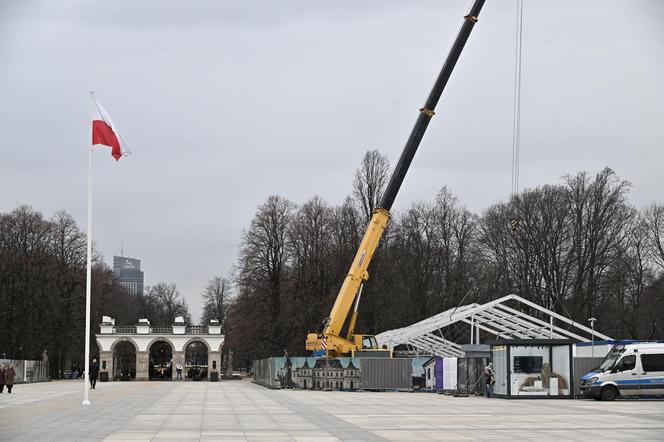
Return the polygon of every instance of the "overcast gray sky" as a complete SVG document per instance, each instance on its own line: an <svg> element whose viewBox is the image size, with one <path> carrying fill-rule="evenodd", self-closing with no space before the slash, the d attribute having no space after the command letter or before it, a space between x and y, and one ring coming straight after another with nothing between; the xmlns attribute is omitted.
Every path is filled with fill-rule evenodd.
<svg viewBox="0 0 664 442"><path fill-rule="evenodd" d="M103 147L94 152L94 239L109 264L124 241L125 255L141 258L147 284L175 281L185 296L196 320L200 312L200 293L211 276L228 273L236 259L241 233L266 197L276 192L300 204L317 193L331 204L339 204L350 191L353 172L367 149L379 149L394 163L470 4L471 0L274 1L76 0L46 1L0 0L0 211L10 211L19 204L29 203L49 216L61 208L73 214L84 229L86 222L87 149L90 137L87 91L94 89L134 154L116 163ZM524 20L521 164L521 187L557 182L562 175L582 170L594 172L608 165L633 183L632 200L638 208L662 199L662 170L664 131L664 2L656 0L592 1L524 0ZM516 0L488 0L459 62L394 206L397 210L416 200L429 200L446 184L469 209L478 212L506 197L510 192Z"/></svg>

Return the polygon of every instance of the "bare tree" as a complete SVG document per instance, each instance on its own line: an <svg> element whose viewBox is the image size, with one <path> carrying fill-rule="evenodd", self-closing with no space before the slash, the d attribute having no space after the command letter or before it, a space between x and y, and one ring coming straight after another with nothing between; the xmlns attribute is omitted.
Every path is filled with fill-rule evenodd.
<svg viewBox="0 0 664 442"><path fill-rule="evenodd" d="M464 208L459 207L457 199L447 187L443 187L436 196L433 210L437 233L440 262L438 269L437 305L440 310L458 304L470 289L473 284L471 280L470 272L474 265L472 261L476 258L477 217Z"/></svg>
<svg viewBox="0 0 664 442"><path fill-rule="evenodd" d="M431 204L421 203L415 203L399 218L399 222L394 225L394 246L396 250L395 259L401 282L400 286L413 309L412 312L417 319L422 319L433 306L435 294L434 283L435 276L439 266L439 255L437 247L438 240L437 229Z"/></svg>
<svg viewBox="0 0 664 442"><path fill-rule="evenodd" d="M647 235L649 243L652 249L654 261L664 270L664 205L660 204L654 204L646 210L644 222L645 222L645 231Z"/></svg>
<svg viewBox="0 0 664 442"><path fill-rule="evenodd" d="M602 277L611 265L624 251L626 228L630 219L631 212L627 204L627 196L630 186L629 182L619 180L612 169L606 167L592 179L584 171L572 177L568 176L565 180L573 218L571 222L573 230L573 250L575 262L575 303L588 318L595 314L593 306L597 304Z"/></svg>
<svg viewBox="0 0 664 442"><path fill-rule="evenodd" d="M379 203L383 191L388 179L389 169L389 161L386 156L375 150L371 150L366 152L362 162L355 172L353 183L353 194L357 201L365 218L365 222L369 221L372 215L373 211Z"/></svg>
<svg viewBox="0 0 664 442"><path fill-rule="evenodd" d="M185 322L191 323L191 317L186 302L182 299L175 283L167 283L161 282L147 288L144 306L144 312L153 323L166 326L173 324L176 317L181 316L185 317Z"/></svg>
<svg viewBox="0 0 664 442"><path fill-rule="evenodd" d="M230 283L228 279L218 276L216 276L209 280L205 289L202 294L203 306L203 312L201 320L201 324L206 324L213 319L217 319L225 330L227 311L227 307L230 301Z"/></svg>
<svg viewBox="0 0 664 442"><path fill-rule="evenodd" d="M291 223L289 230L289 246L292 263L292 288L290 292L291 298L288 304L291 308L288 314L297 319L292 322L291 333L302 335L318 326L327 313L324 310L329 308L331 294L338 281L333 281L332 276L338 276L330 265L330 255L333 251L333 211L320 197L316 196L304 203L297 211Z"/></svg>
<svg viewBox="0 0 664 442"><path fill-rule="evenodd" d="M38 211L28 206L20 206L10 213L0 213L0 351L14 358L39 358L46 349L51 356L51 375L55 377L71 363L81 363L84 354L85 282L85 237L70 214L60 211L48 220ZM122 291L115 276L96 253L92 273L93 295L92 312L93 318L99 318L103 314L111 314L120 319L134 321L138 305L137 300ZM94 342L90 348L96 351Z"/></svg>
<svg viewBox="0 0 664 442"><path fill-rule="evenodd" d="M265 203L260 206L247 231L243 234L236 281L238 289L238 309L246 309L247 314L253 317L250 322L255 323L255 327L241 331L247 338L238 338L238 341L261 341L254 350L281 351L285 340L285 331L292 318L282 318L283 296L287 289L287 263L289 258L288 233L295 208L294 204L284 198L277 196L270 196Z"/></svg>

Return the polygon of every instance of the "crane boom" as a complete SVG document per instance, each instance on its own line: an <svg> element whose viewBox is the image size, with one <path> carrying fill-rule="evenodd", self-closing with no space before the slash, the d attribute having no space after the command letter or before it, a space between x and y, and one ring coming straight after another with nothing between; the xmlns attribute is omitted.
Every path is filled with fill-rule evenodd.
<svg viewBox="0 0 664 442"><path fill-rule="evenodd" d="M380 202L379 207L375 209L361 243L332 308L330 315L324 322L324 328L321 334L311 333L307 336L306 349L311 350L326 350L328 356L346 355L362 349L377 349L375 337L364 335L355 335L353 331L357 314L357 305L349 319L354 301L362 285L368 278L368 267L390 218L390 210L430 121L434 114L435 108L477 20L485 0L475 0L448 54L444 64L420 112ZM342 328L350 318L347 336L342 337Z"/></svg>

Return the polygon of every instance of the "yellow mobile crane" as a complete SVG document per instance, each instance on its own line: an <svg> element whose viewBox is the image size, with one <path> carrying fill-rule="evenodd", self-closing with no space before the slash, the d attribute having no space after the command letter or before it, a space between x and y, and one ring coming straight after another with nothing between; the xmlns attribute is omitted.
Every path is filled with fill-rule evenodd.
<svg viewBox="0 0 664 442"><path fill-rule="evenodd" d="M313 351L325 351L327 356L335 356L390 355L389 350L379 350L375 336L358 334L354 332L363 283L368 279L368 267L389 220L392 205L434 112L436 106L465 44L477 20L485 0L475 0L469 14L465 16L463 24L429 95L425 104L422 108L384 193L379 206L375 209L364 236L347 275L339 292L329 317L324 320L322 333L311 333L307 334L306 349ZM348 321L347 332L342 334L342 329Z"/></svg>

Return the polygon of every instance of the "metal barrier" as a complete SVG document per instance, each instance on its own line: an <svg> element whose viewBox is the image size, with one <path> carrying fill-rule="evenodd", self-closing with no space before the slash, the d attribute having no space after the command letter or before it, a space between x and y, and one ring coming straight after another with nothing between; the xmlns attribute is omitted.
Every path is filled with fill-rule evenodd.
<svg viewBox="0 0 664 442"><path fill-rule="evenodd" d="M48 360L22 360L0 359L0 365L9 365L13 366L16 374L15 381L16 384L21 383L45 382L50 381L49 366Z"/></svg>
<svg viewBox="0 0 664 442"><path fill-rule="evenodd" d="M484 374L484 370L488 362L488 358L479 357L477 358L458 358L457 363L457 388L455 394L466 396L475 395L480 396L485 394L486 384Z"/></svg>
<svg viewBox="0 0 664 442"><path fill-rule="evenodd" d="M282 388L281 380L277 372L277 360L282 368L285 363L286 358L265 358L267 359L255 360L253 366L253 382L268 388Z"/></svg>
<svg viewBox="0 0 664 442"><path fill-rule="evenodd" d="M602 357L578 357L573 359L574 381L574 396L576 397L581 396L580 387L580 378L594 369L600 366L604 358Z"/></svg>

